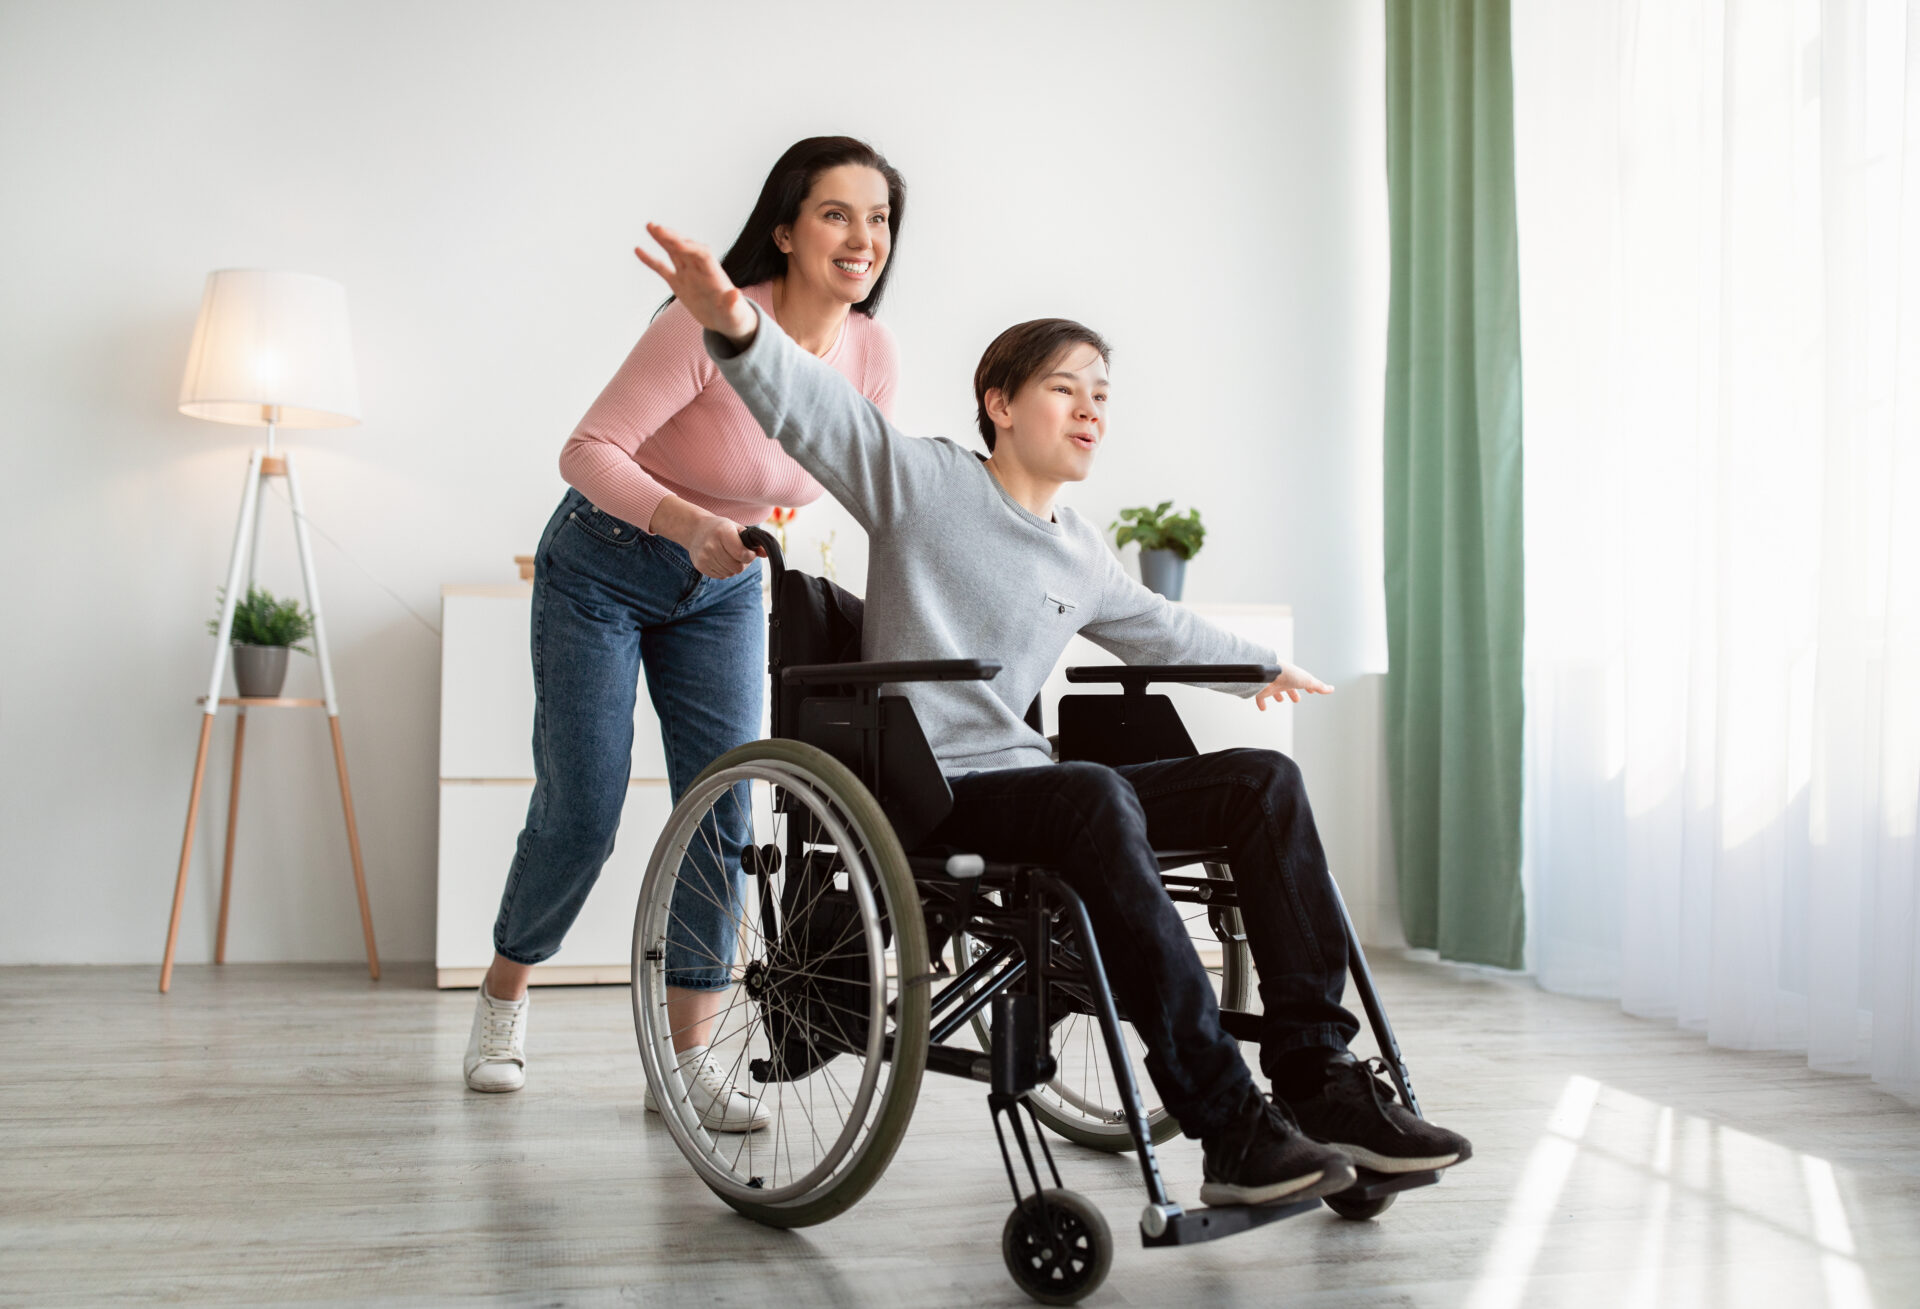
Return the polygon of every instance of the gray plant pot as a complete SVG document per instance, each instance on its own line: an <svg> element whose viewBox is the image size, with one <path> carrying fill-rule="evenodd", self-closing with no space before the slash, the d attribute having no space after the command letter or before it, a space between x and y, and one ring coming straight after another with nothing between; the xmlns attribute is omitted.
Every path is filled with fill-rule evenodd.
<svg viewBox="0 0 1920 1309"><path fill-rule="evenodd" d="M274 698L279 696L287 674L289 649L284 646L263 646L236 642L231 645L236 685L240 696L246 698Z"/></svg>
<svg viewBox="0 0 1920 1309"><path fill-rule="evenodd" d="M1178 601L1181 597L1187 561L1171 549L1142 549L1140 556L1142 581L1148 588L1170 600Z"/></svg>

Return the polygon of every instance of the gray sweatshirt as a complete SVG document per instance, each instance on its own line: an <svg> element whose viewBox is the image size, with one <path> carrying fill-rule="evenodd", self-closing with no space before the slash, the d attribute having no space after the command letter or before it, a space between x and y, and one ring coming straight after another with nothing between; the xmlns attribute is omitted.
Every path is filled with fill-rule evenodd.
<svg viewBox="0 0 1920 1309"><path fill-rule="evenodd" d="M1220 629L1143 587L1125 573L1099 530L1062 505L1048 522L1014 501L979 457L947 439L918 439L901 433L837 371L797 346L759 306L760 326L754 341L738 354L720 334L705 333L706 349L756 419L868 531L870 546L862 651L866 661L972 658L998 660L1004 668L992 681L912 683L885 688L910 699L935 756L947 774L1050 764L1049 744L1023 718L1075 632L1130 663L1278 663L1275 651ZM1259 684L1223 684L1218 689L1251 698Z"/></svg>

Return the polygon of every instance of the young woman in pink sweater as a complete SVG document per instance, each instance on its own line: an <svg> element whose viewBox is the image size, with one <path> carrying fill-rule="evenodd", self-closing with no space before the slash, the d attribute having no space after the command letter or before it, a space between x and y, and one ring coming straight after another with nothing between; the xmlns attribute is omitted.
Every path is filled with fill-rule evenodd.
<svg viewBox="0 0 1920 1309"><path fill-rule="evenodd" d="M529 968L556 953L611 850L627 791L635 698L641 667L658 717L675 800L713 758L760 735L765 637L758 560L739 543L739 528L763 521L772 507L806 505L822 488L762 431L702 348L700 327L678 302L660 312L567 442L559 463L570 488L546 527L536 554L531 640L535 687L535 788L507 879L494 932L495 958L479 993L464 1069L467 1086L478 1091L514 1091L524 1085ZM890 411L897 366L894 339L872 316L885 292L906 198L903 178L876 151L848 137L801 140L779 158L722 266L801 345L838 370L885 413ZM723 906L740 893L739 849L750 836L744 823L689 859L698 876L682 878L669 945L670 1012L683 1065L712 1130L754 1130L767 1118L707 1055L706 1040L727 988L733 946Z"/></svg>

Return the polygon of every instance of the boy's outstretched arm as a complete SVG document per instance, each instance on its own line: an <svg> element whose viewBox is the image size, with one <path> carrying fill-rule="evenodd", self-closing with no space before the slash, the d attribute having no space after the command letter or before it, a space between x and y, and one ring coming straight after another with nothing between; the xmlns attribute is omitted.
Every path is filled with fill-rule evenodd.
<svg viewBox="0 0 1920 1309"><path fill-rule="evenodd" d="M666 281L677 299L706 331L709 354L768 436L776 440L870 532L896 517L910 498L917 465L923 478L932 472L921 443L894 430L876 406L836 370L799 347L732 282L710 248L651 222L647 230L666 254L664 260L636 246L635 256Z"/></svg>
<svg viewBox="0 0 1920 1309"><path fill-rule="evenodd" d="M1171 602L1129 577L1111 556L1096 616L1081 629L1084 636L1128 663L1257 663L1271 666L1280 664L1275 651L1228 631ZM1242 697L1252 696L1261 710L1285 697L1297 702L1301 693L1330 694L1335 689L1296 665L1289 665L1272 681L1255 689L1244 683L1212 684L1210 688Z"/></svg>

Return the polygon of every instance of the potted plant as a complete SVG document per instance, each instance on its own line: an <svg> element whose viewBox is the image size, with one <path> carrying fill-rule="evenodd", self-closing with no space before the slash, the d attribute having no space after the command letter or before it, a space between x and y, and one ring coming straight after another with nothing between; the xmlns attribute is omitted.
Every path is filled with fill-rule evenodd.
<svg viewBox="0 0 1920 1309"><path fill-rule="evenodd" d="M1118 547L1137 542L1141 548L1141 577L1146 587L1171 600L1178 600L1182 593L1186 562L1200 551L1205 535L1198 509L1191 509L1182 515L1171 514L1173 500L1167 500L1152 508L1140 507L1122 509L1116 522L1111 525Z"/></svg>
<svg viewBox="0 0 1920 1309"><path fill-rule="evenodd" d="M298 644L312 634L312 616L295 600L277 598L261 588L249 586L245 599L236 605L230 636L237 693L244 698L274 698L279 695L286 676L289 649L309 655L313 652ZM219 629L219 616L208 621L208 630L217 636ZM224 588L216 598L224 609Z"/></svg>

